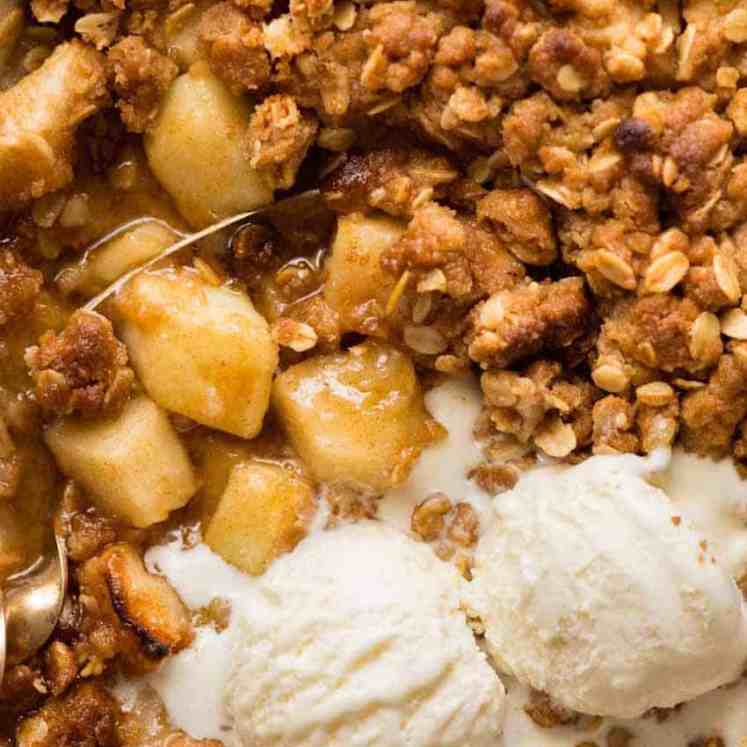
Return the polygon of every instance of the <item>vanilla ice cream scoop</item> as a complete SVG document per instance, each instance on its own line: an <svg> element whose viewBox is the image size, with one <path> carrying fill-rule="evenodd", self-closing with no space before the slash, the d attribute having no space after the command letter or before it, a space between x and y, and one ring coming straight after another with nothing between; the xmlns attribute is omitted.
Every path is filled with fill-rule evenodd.
<svg viewBox="0 0 747 747"><path fill-rule="evenodd" d="M430 548L383 524L366 522L310 535L293 552L278 559L259 583L266 610L244 616L225 695L237 744L249 747L457 747L494 747L501 728L505 690L477 645L460 606L464 583L454 569L437 558Z"/></svg>
<svg viewBox="0 0 747 747"><path fill-rule="evenodd" d="M488 648L499 667L570 708L584 713L625 718L637 717L651 707L672 707L739 677L747 656L747 625L742 596L735 583L709 553L704 537L680 519L665 493L645 482L646 461L634 456L598 457L572 468L547 468L528 473L513 490L496 499L497 520L479 542L471 587L471 602L484 621Z"/></svg>

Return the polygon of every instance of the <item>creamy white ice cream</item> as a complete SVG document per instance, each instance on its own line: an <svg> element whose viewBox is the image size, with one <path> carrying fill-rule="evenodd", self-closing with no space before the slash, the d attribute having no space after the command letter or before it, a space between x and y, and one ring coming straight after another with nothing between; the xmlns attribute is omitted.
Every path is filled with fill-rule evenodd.
<svg viewBox="0 0 747 747"><path fill-rule="evenodd" d="M496 525L484 533L478 548L471 587L472 603L483 618L489 650L501 668L571 708L586 713L627 718L638 716L651 707L670 707L738 678L747 657L747 624L741 595L734 582L711 555L701 535L691 528L663 492L644 480L645 461L633 456L595 457L572 469L550 468L528 473L513 490L496 498Z"/></svg>
<svg viewBox="0 0 747 747"><path fill-rule="evenodd" d="M465 747L494 747L501 726L505 691L477 645L460 606L464 583L452 567L439 560L428 547L380 523L366 522L308 536L292 553L278 559L258 584L266 609L243 616L226 689L226 703L238 744L255 747Z"/></svg>

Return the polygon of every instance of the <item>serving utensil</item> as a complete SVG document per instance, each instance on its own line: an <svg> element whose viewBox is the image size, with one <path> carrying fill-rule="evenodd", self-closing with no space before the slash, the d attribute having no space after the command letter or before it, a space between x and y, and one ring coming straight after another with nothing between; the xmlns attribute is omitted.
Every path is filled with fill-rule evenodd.
<svg viewBox="0 0 747 747"><path fill-rule="evenodd" d="M6 669L27 659L39 650L49 638L56 625L62 610L68 579L68 564L64 540L54 533L50 545L36 563L28 569L9 578L6 582L0 595L0 681L2 681Z"/></svg>
<svg viewBox="0 0 747 747"><path fill-rule="evenodd" d="M201 230L183 237L146 262L128 271L100 293L86 303L83 308L92 312L105 300L116 293L137 274L157 264L167 257L221 230L235 226L237 232L245 225L253 223L270 223L281 227L284 220L290 220L299 216L305 219L312 219L317 215L322 216L330 212L319 189L313 189L286 198L257 209L234 215ZM123 226L108 237L111 238L127 230L129 226Z"/></svg>

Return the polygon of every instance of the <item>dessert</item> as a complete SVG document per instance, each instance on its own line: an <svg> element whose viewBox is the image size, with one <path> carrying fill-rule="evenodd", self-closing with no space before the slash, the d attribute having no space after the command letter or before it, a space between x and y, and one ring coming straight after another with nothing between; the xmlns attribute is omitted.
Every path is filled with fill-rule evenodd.
<svg viewBox="0 0 747 747"><path fill-rule="evenodd" d="M0 581L34 567L52 527L63 537L71 569L63 612L50 639L33 657L8 666L0 687L0 746L158 747L337 744L492 745L507 747L741 747L747 736L743 599L747 591L746 489L747 447L747 6L743 0L289 0L0 0ZM370 639L388 629L392 643L364 658L336 690L325 676ZM317 701L296 685L307 676ZM433 688L421 690L428 664Z"/></svg>
<svg viewBox="0 0 747 747"><path fill-rule="evenodd" d="M547 694L563 706L581 713L629 718L640 716L653 708L669 708L738 679L745 665L747 610L735 582L710 553L707 540L684 521L666 495L645 481L645 466L632 457L595 456L580 465L559 473L551 468L539 469L521 479L514 489L503 495L496 509L496 524L485 531L476 552L473 573L474 606L485 627L486 645L502 671Z"/></svg>
<svg viewBox="0 0 747 747"><path fill-rule="evenodd" d="M293 553L278 560L259 582L260 604L247 610L239 621L239 638L226 686L227 708L238 744L279 745L379 743L393 745L494 745L501 729L504 689L477 646L460 607L462 580L454 568L437 559L429 549L378 523L364 522L313 535L302 542Z"/></svg>

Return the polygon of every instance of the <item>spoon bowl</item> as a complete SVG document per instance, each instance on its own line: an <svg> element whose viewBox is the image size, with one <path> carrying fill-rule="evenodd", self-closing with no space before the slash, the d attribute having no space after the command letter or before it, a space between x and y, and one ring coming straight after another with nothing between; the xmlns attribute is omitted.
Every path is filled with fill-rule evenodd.
<svg viewBox="0 0 747 747"><path fill-rule="evenodd" d="M30 568L9 578L2 592L0 611L0 679L4 674L5 668L23 661L33 655L48 640L58 621L64 601L68 577L67 557L63 539L55 534L53 546Z"/></svg>

